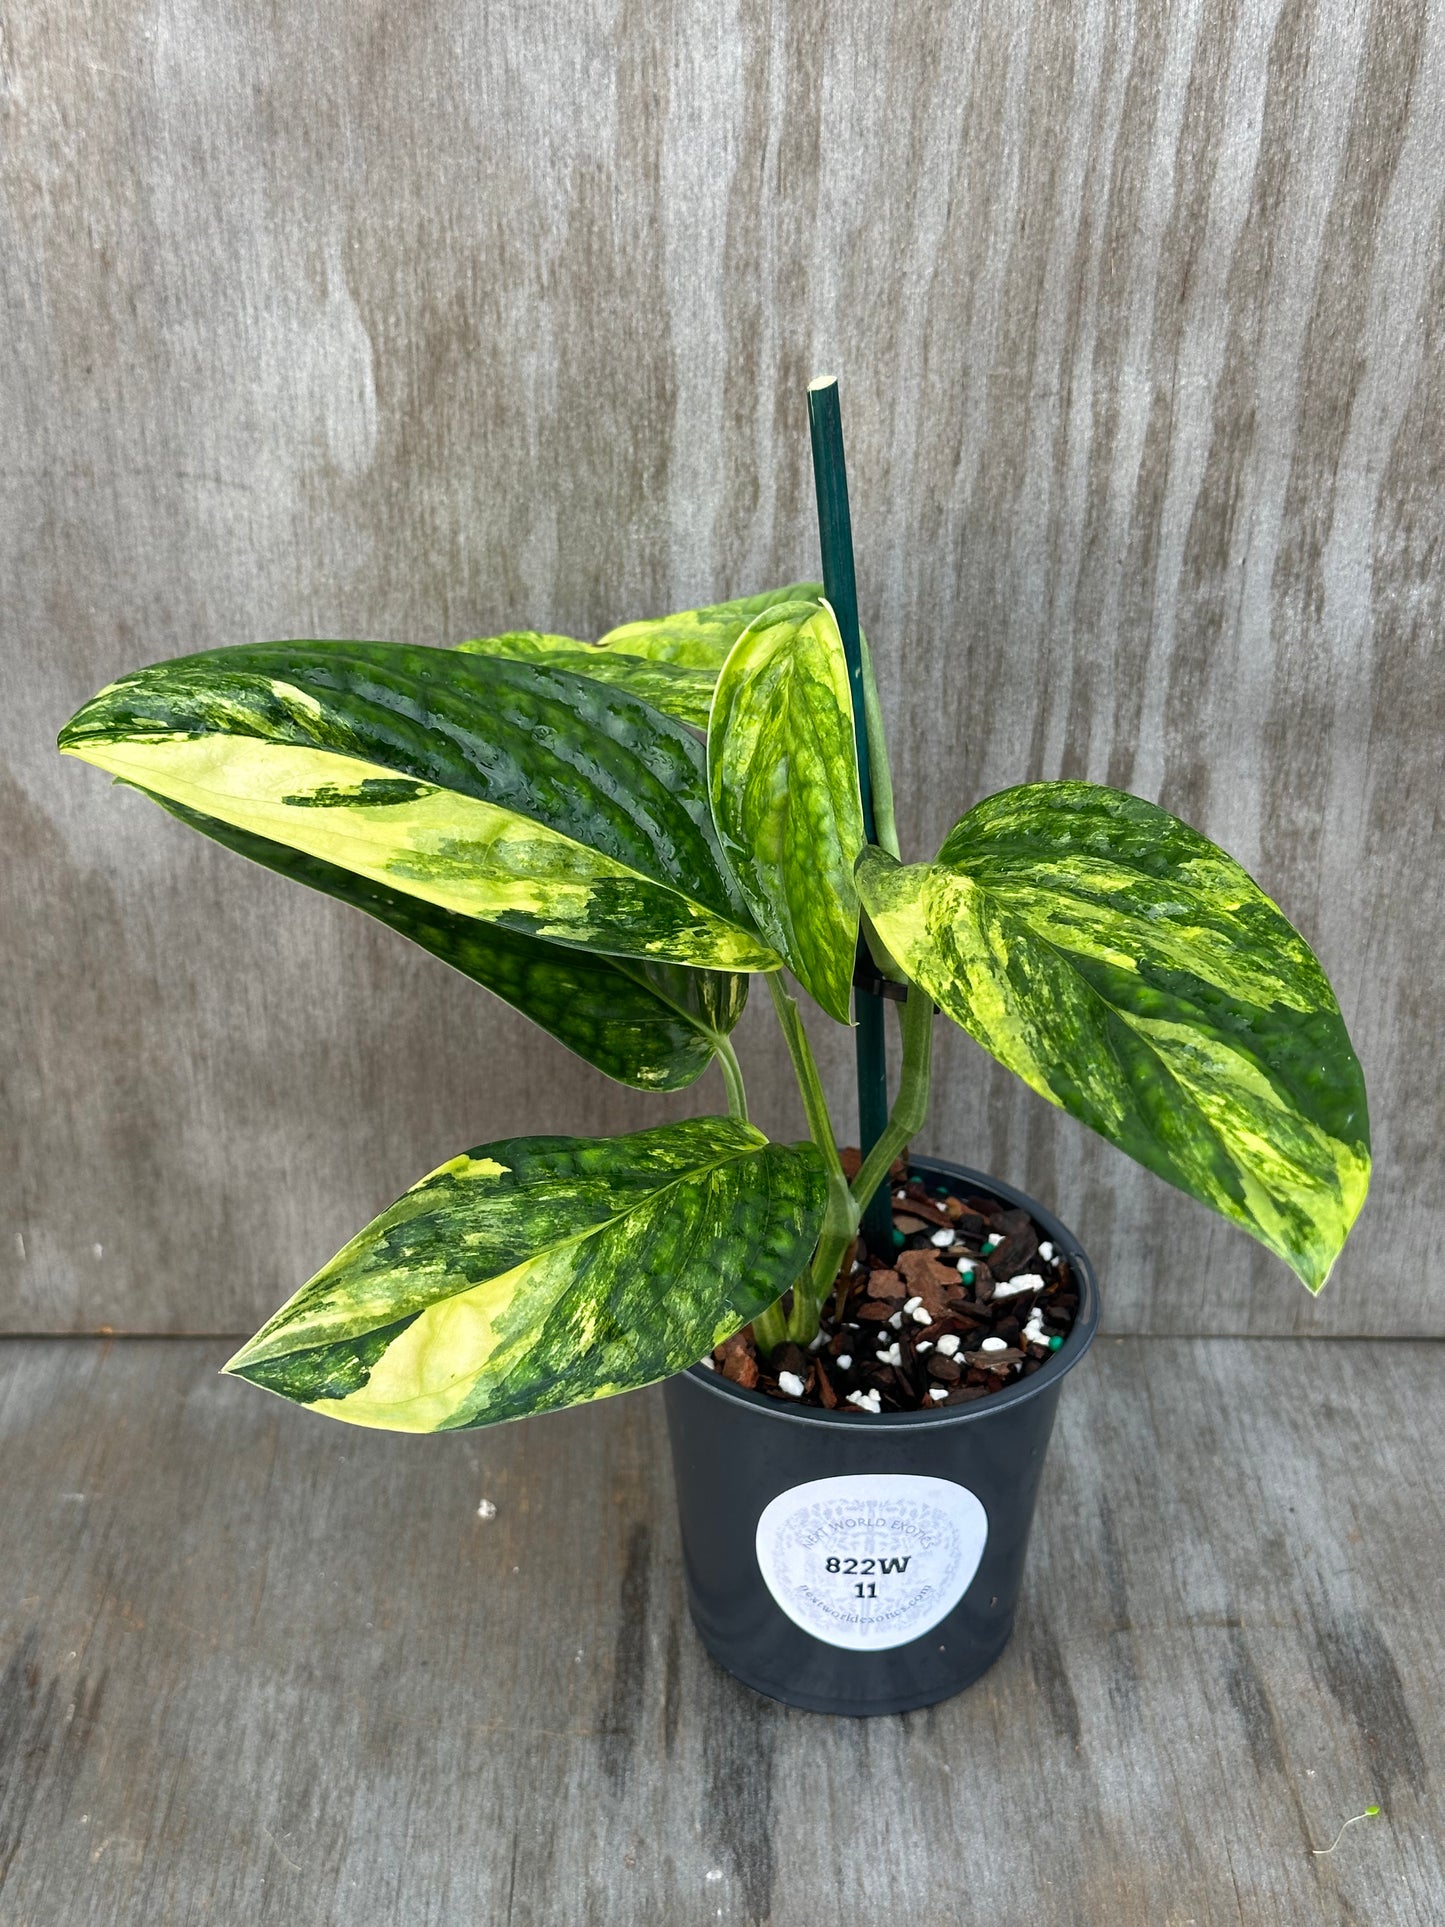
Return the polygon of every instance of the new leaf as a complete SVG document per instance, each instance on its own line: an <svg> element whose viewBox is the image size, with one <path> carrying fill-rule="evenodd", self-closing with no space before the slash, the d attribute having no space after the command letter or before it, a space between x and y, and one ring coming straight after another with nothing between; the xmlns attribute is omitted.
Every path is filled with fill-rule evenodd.
<svg viewBox="0 0 1445 1927"><path fill-rule="evenodd" d="M1310 948L1236 862L1165 811L1119 791L1079 782L1021 785L980 802L949 833L934 864L903 867L873 849L858 864L859 896L891 954L942 1008L1009 1069L1151 1170L1250 1232L1289 1264L1312 1291L1321 1288L1365 1197L1371 1165L1364 1081L1329 983Z"/></svg>
<svg viewBox="0 0 1445 1927"><path fill-rule="evenodd" d="M780 604L759 617L734 646L718 679L708 736L708 774L713 813L724 852L759 928L823 1009L840 1022L847 1023L858 928L858 904L853 871L864 841L855 738L846 662L833 612L826 602Z"/></svg>
<svg viewBox="0 0 1445 1927"><path fill-rule="evenodd" d="M362 1425L419 1433L464 1429L599 1398L645 1385L686 1367L777 1300L809 1259L822 1217L827 1179L815 1145L775 1146L749 1125L730 1119L698 1118L613 1139L520 1138L483 1145L434 1171L355 1238L245 1345L225 1369L325 1414Z"/></svg>

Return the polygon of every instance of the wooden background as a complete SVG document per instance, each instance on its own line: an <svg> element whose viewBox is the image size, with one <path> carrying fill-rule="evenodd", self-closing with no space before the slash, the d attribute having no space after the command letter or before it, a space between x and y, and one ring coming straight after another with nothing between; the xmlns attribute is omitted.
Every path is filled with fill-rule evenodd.
<svg viewBox="0 0 1445 1927"><path fill-rule="evenodd" d="M803 387L820 368L843 375L865 624L876 644L911 850L924 854L971 799L1014 780L1073 774L1118 783L1163 802L1233 850L1303 927L1330 971L1371 1081L1379 1175L1355 1240L1318 1305L1265 1255L1052 1112L950 1031L924 1145L1020 1180L1074 1223L1096 1255L1115 1332L1440 1333L1442 929L1438 852L1445 431L1445 5L1419 0L740 1L736 8L576 0L548 14L520 4L23 0L0 20L0 621L4 626L5 1101L0 1326L13 1330L247 1331L376 1209L457 1148L515 1130L622 1130L690 1108L612 1088L467 984L356 915L238 863L51 748L70 709L124 668L220 642L312 633L444 641L527 622L577 632L793 577L816 567ZM802 1133L759 1008L742 1033L764 1126ZM852 1047L839 1032L823 1048L843 1112Z"/></svg>

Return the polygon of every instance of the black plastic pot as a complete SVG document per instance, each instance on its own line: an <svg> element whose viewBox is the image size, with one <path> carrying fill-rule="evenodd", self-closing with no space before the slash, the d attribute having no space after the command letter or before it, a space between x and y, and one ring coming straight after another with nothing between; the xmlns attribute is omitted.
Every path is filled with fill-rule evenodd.
<svg viewBox="0 0 1445 1927"><path fill-rule="evenodd" d="M931 1412L873 1415L787 1406L698 1366L665 1385L690 1608L703 1645L726 1669L759 1692L807 1710L857 1716L902 1712L949 1698L973 1682L1000 1656L1012 1632L1036 1497L1063 1378L1085 1353L1096 1332L1100 1300L1090 1261L1072 1234L1032 1199L999 1181L947 1161L916 1157L915 1174L1025 1208L1070 1264L1081 1295L1076 1321L1063 1347L1034 1374L981 1401Z"/></svg>

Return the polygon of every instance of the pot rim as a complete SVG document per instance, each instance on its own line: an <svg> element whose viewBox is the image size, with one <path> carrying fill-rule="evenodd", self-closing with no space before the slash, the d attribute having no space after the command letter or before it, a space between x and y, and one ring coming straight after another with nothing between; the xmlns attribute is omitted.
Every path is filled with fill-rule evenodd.
<svg viewBox="0 0 1445 1927"><path fill-rule="evenodd" d="M698 1363L680 1374L715 1395L739 1403L781 1423L845 1427L859 1433L975 1424L1050 1390L1082 1358L1096 1335L1100 1312L1099 1290L1090 1260L1071 1230L1023 1191L997 1178L943 1158L920 1155L909 1158L909 1169L967 1182L972 1186L1028 1212L1066 1256L1080 1283L1080 1302L1073 1326L1063 1346L1035 1373L984 1399L936 1410L872 1414L854 1410L830 1410L820 1407L790 1408L769 1395L737 1385Z"/></svg>

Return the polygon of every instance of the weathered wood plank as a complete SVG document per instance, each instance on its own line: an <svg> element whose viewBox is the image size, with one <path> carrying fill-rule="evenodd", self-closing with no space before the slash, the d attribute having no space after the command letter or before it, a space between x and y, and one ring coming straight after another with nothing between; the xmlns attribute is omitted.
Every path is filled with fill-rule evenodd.
<svg viewBox="0 0 1445 1927"><path fill-rule="evenodd" d="M0 1539L0 1920L24 1927L235 1921L409 1927L474 1920L538 1927L645 1923L1026 1920L1053 1927L1298 1927L1301 1921L1410 1927L1445 1914L1445 1632L1438 1614L1445 1456L1438 1345L1105 1340L1064 1396L1016 1641L985 1682L945 1707L866 1724L800 1715L749 1693L706 1660L685 1618L659 1402L650 1393L490 1434L410 1441L342 1429L212 1375L221 1350L200 1341L12 1341L0 1347L0 1422L7 1490ZM1370 1803L1384 1808L1324 1859L1308 1852Z"/></svg>
<svg viewBox="0 0 1445 1927"><path fill-rule="evenodd" d="M579 0L556 36L520 8L436 0L398 37L384 7L182 9L62 0L10 8L0 43L1 624L6 655L4 921L18 1060L7 1078L0 1324L22 1329L248 1330L370 1214L443 1155L505 1129L619 1130L683 1107L633 1102L395 940L221 854L50 753L57 723L104 680L139 661L255 635L376 633L439 641L530 620L587 633L629 614L794 576L815 557L802 382L824 364L844 372L866 625L878 646L911 848L925 850L974 796L1018 778L1082 773L1158 796L1235 850L1300 921L1336 978L1372 1083L1380 1177L1359 1238L1318 1306L1242 1239L1102 1149L951 1037L926 1144L1020 1180L1074 1221L1097 1253L1116 1329L1445 1332L1445 1300L1424 1260L1445 1238L1437 1159L1444 899L1420 880L1439 810L1445 414L1445 3L1417 0L1170 0L1158 5L745 3L736 13ZM777 1051L760 1044L754 1098L765 1126L798 1128ZM824 1053L841 1099L852 1051L841 1036ZM197 1251L228 1256L197 1280Z"/></svg>

